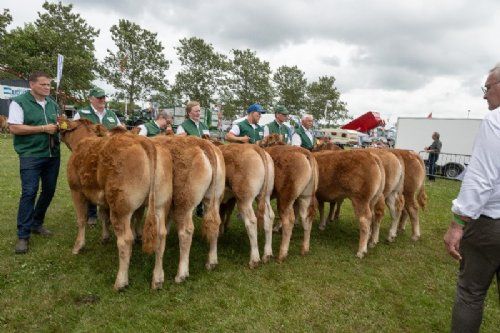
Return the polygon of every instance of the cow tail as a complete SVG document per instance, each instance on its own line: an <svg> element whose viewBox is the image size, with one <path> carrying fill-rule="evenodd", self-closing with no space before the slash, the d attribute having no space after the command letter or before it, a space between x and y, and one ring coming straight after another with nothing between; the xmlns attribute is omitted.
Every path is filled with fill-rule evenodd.
<svg viewBox="0 0 500 333"><path fill-rule="evenodd" d="M259 154L263 162L265 174L264 172L264 181L260 194L259 192L258 204L258 208L257 219L258 227L262 227L264 225L264 221L267 209L267 205L266 198L269 188L269 169L268 160L264 149L254 145L254 150Z"/></svg>
<svg viewBox="0 0 500 333"><path fill-rule="evenodd" d="M157 220L155 202L156 180L157 156L156 146L148 140L141 144L146 151L150 161L150 185L148 203L148 209L143 228L142 243L142 247L143 251L149 254L153 253L157 247L159 242L159 234L158 229L159 225Z"/></svg>
<svg viewBox="0 0 500 333"><path fill-rule="evenodd" d="M208 240L214 235L218 235L219 229L221 222L218 206L217 194L217 190L218 166L218 159L216 151L215 152L216 147L207 140L203 140L201 146L202 149L209 160L212 167L212 177L210 186L211 190L210 198L208 206L203 217L203 222L201 227L202 235Z"/></svg>
<svg viewBox="0 0 500 333"><path fill-rule="evenodd" d="M425 209L427 204L427 201L428 197L425 190L425 184L424 186L425 180L425 165L421 157L417 155L417 157L421 166L421 168L423 171L423 176L421 184L417 196L417 200L420 208Z"/></svg>
<svg viewBox="0 0 500 333"><path fill-rule="evenodd" d="M318 202L316 196L316 192L318 187L319 177L319 172L317 162L313 155L309 153L309 157L308 157L311 169L312 175L313 187L313 191L310 203L308 210L308 218L312 221L313 221L317 210L318 204Z"/></svg>

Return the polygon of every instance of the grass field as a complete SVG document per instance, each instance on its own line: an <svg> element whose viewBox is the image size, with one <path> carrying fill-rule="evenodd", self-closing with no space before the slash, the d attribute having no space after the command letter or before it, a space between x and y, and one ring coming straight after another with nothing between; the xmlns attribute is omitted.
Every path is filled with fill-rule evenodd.
<svg viewBox="0 0 500 333"><path fill-rule="evenodd" d="M166 282L162 291L151 291L149 287L154 258L141 253L139 247L135 247L130 267L130 285L125 292L117 293L112 290L118 263L115 241L105 245L100 244L100 228L87 229L87 245L82 254L72 255L71 250L76 233L75 216L67 185L65 167L69 153L65 146L57 192L46 217L46 226L56 234L49 239L32 236L30 252L25 255L14 255L13 249L16 238L16 217L20 188L18 159L10 138L1 139L0 146L0 331L72 332L77 331L109 332L114 331L171 332L199 331L204 332L239 331L250 332L448 332L458 265L445 253L442 238L450 218L450 203L459 190L459 182L440 180L425 187L429 196L428 209L421 214L422 240L411 242L409 229L392 244L383 241L362 260L355 257L358 241L358 231L350 204L345 204L338 224L328 226L324 232L318 231L315 223L311 241L311 254L300 257L301 227L295 228L288 259L281 265L273 261L254 270L247 268L249 245L244 225L234 217L231 229L219 239L219 266L213 271L205 271L204 266L208 248L197 229L191 252L190 278L180 286L173 282L178 261L178 246L176 234L169 234L164 262ZM482 332L498 332L500 313L495 284L488 294ZM389 220L386 216L381 229L381 237L387 235ZM273 247L276 255L281 237L276 234ZM261 249L263 236L259 234Z"/></svg>

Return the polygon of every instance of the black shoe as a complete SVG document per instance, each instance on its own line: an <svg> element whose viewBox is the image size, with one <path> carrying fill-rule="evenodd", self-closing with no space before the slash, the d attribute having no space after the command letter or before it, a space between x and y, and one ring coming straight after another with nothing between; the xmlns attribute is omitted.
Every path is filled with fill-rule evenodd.
<svg viewBox="0 0 500 333"><path fill-rule="evenodd" d="M88 226L92 227L96 225L97 221L98 220L94 217L89 217L87 221Z"/></svg>
<svg viewBox="0 0 500 333"><path fill-rule="evenodd" d="M29 239L18 239L15 246L15 253L18 254L24 254L28 252L29 246Z"/></svg>
<svg viewBox="0 0 500 333"><path fill-rule="evenodd" d="M40 226L40 227L36 229L33 229L32 228L31 233L47 237L49 237L53 235L53 233L49 230L42 226Z"/></svg>
<svg viewBox="0 0 500 333"><path fill-rule="evenodd" d="M200 203L196 208L196 216L201 218L202 217L203 217L204 212L204 208L202 203Z"/></svg>

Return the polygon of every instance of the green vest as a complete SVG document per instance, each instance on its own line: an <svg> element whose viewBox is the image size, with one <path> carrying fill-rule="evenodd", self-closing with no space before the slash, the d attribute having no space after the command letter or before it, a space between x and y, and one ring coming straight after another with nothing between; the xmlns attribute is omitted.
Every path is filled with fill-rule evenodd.
<svg viewBox="0 0 500 333"><path fill-rule="evenodd" d="M109 130L115 128L120 123L115 113L112 111L105 109L105 113L101 123L99 118L90 105L88 108L84 109L78 111L81 119L86 119L90 121L94 124L101 124Z"/></svg>
<svg viewBox="0 0 500 333"><path fill-rule="evenodd" d="M240 131L239 137L248 136L250 139L249 143L255 143L263 139L263 127L257 124L255 130L252 126L248 121L247 118L236 125L239 127Z"/></svg>
<svg viewBox="0 0 500 333"><path fill-rule="evenodd" d="M298 126L300 127L296 128L296 133L300 136L301 140L301 147L302 147L311 151L314 146L314 143L312 142L311 141L305 132L302 126Z"/></svg>
<svg viewBox="0 0 500 333"><path fill-rule="evenodd" d="M288 127L287 126L283 124L279 125L276 120L271 123L267 125L269 130L269 134L276 134L283 135L285 143L288 143L289 141L289 136L290 136Z"/></svg>
<svg viewBox="0 0 500 333"><path fill-rule="evenodd" d="M60 157L59 142L59 134L50 135L46 133L37 133L28 135L14 135L13 141L15 150L20 157ZM12 99L22 107L24 118L23 125L38 126L50 124L57 124L57 118L59 111L57 104L49 97L45 98L46 104L44 109L36 100L29 91ZM54 147L50 148L51 136Z"/></svg>
<svg viewBox="0 0 500 333"><path fill-rule="evenodd" d="M186 119L181 125L185 132L190 136L195 136L200 137L204 134L210 135L209 134L208 128L204 123L200 122L199 123L199 127L197 127L194 121L190 119Z"/></svg>
<svg viewBox="0 0 500 333"><path fill-rule="evenodd" d="M158 126L154 120L152 120L144 124L145 127L147 131L147 137L153 137L157 135L161 132L161 130Z"/></svg>

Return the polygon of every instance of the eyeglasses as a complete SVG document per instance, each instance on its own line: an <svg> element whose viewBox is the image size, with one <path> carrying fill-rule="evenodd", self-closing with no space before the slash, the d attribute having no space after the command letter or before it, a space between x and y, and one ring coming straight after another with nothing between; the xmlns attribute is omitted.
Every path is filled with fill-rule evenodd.
<svg viewBox="0 0 500 333"><path fill-rule="evenodd" d="M499 83L500 83L500 81L495 82L493 83L488 86L482 86L481 88L484 94L486 94L491 88L493 86Z"/></svg>

